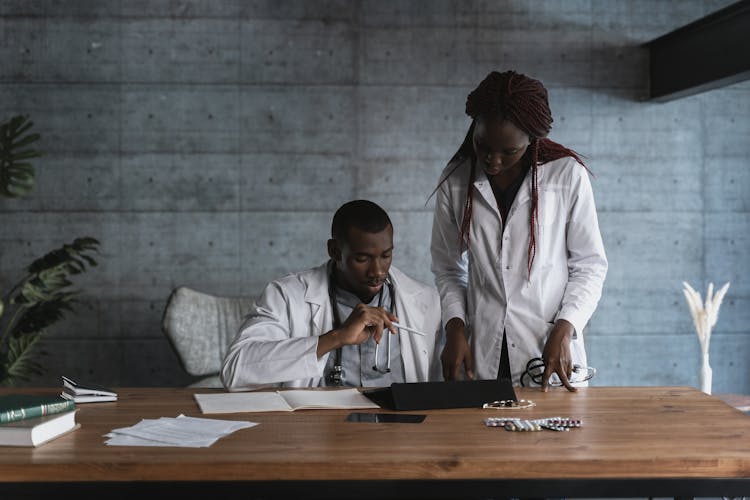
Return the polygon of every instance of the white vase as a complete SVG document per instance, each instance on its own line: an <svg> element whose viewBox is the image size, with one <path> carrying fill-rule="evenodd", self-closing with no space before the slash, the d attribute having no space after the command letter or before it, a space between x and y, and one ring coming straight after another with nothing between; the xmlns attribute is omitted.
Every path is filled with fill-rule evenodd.
<svg viewBox="0 0 750 500"><path fill-rule="evenodd" d="M701 356L701 364L698 375L699 386L700 390L707 394L711 395L712 379L712 370L709 363L709 357L707 353Z"/></svg>

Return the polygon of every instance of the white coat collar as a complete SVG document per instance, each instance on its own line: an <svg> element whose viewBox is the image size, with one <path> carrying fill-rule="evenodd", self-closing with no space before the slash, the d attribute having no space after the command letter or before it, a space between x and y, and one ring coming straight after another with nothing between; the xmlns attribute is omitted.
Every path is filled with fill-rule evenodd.
<svg viewBox="0 0 750 500"><path fill-rule="evenodd" d="M327 323L324 328L328 329L333 319L325 316L331 315L322 313L331 309L325 306L330 300L328 292L328 277L327 262L305 274L303 280L306 286L305 295L305 301L309 304L314 327L319 330L323 329L324 323Z"/></svg>
<svg viewBox="0 0 750 500"><path fill-rule="evenodd" d="M484 200L492 209L498 218L500 219L499 211L495 197L489 179L483 169L479 169L473 184L478 193L480 193ZM509 214L511 215L517 210L519 206L530 203L531 173L529 169L524 179L511 206ZM537 182L540 183L543 181L543 169L537 168Z"/></svg>

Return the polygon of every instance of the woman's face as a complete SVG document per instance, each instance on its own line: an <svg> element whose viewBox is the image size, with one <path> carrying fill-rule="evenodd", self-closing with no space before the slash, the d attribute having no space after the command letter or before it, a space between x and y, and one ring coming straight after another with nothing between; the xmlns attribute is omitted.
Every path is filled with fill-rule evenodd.
<svg viewBox="0 0 750 500"><path fill-rule="evenodd" d="M478 163L484 170L488 177L511 171L518 166L530 143L529 136L522 131L510 121L502 118L491 118L487 119L477 118L473 136L473 144Z"/></svg>

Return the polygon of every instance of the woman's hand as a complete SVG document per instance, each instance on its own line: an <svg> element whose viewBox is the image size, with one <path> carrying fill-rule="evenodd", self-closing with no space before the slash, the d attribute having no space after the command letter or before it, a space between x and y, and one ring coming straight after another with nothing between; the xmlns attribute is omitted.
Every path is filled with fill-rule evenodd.
<svg viewBox="0 0 750 500"><path fill-rule="evenodd" d="M452 318L446 325L446 343L441 355L441 358L444 380L458 380L462 365L465 371L467 379L474 380L473 363L473 358L471 352L465 333L465 326L463 321L458 318Z"/></svg>
<svg viewBox="0 0 750 500"><path fill-rule="evenodd" d="M566 320L560 319L555 324L550 332L543 351L544 370L541 387L543 392L547 392L549 388L549 380L552 374L556 373L564 386L571 392L577 392L577 388L571 385L569 381L573 371L573 365L570 350L570 342L574 332L574 326Z"/></svg>

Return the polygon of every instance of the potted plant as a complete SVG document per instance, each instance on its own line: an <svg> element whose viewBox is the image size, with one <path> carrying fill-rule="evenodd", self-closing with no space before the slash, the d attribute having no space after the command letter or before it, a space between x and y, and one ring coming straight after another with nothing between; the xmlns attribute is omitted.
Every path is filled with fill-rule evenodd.
<svg viewBox="0 0 750 500"><path fill-rule="evenodd" d="M75 298L79 291L72 288L71 276L85 271L88 267L98 265L92 254L98 251L99 241L90 237L82 237L42 256L26 267L21 278L10 287L0 282L0 385L13 385L44 372L44 368L38 361L39 351L35 347L44 333L68 312L72 312ZM0 196L8 198L22 197L33 189L35 178L34 168L28 161L43 154L31 147L41 136L37 133L30 133L34 123L26 116L19 115L0 125Z"/></svg>

